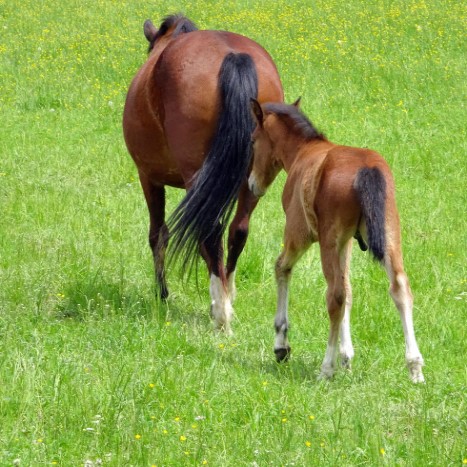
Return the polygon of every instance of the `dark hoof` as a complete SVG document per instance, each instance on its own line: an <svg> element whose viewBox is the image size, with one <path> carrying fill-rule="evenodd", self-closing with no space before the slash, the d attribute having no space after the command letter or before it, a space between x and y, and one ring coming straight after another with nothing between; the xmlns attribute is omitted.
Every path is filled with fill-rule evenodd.
<svg viewBox="0 0 467 467"><path fill-rule="evenodd" d="M161 288L163 289L159 289L158 294L157 294L161 301L165 301L168 299L169 293L167 288Z"/></svg>
<svg viewBox="0 0 467 467"><path fill-rule="evenodd" d="M286 348L282 348L274 349L274 352L276 356L276 361L280 363L280 362L284 362L288 361L289 358L291 353L291 349L288 345Z"/></svg>

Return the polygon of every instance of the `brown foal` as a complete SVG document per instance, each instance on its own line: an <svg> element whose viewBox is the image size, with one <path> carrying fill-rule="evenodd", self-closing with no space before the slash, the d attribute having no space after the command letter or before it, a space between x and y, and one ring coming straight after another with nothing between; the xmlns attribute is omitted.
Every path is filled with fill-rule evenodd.
<svg viewBox="0 0 467 467"><path fill-rule="evenodd" d="M319 242L323 273L327 282L327 307L330 319L330 331L326 353L321 368L321 377L330 378L336 372L339 334L340 338L339 352L343 366L349 368L354 352L350 334L350 314L352 295L349 279L349 270L352 242L354 236L363 250L369 249L375 259L385 267L390 281L390 294L399 312L405 337L407 364L412 382L423 382L423 360L415 338L412 316L413 298L403 264L399 218L395 200L394 183L390 169L384 158L373 150L335 145L318 132L298 107L298 100L294 105L276 104L260 105L254 98L251 105L257 124L253 135L254 159L252 171L249 178L249 186L255 195L262 196L282 168L288 173L282 198L286 219L283 250L276 262L276 278L278 290L277 314L275 319L276 337L274 350L278 361L286 360L290 353L288 338L288 286L293 266L313 242Z"/></svg>

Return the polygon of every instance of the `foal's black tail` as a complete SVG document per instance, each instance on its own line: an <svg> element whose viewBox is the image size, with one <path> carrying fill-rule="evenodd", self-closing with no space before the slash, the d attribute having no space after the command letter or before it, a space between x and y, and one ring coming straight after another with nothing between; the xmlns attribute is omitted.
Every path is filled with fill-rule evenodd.
<svg viewBox="0 0 467 467"><path fill-rule="evenodd" d="M254 124L250 109L250 98L256 98L258 93L258 82L256 68L252 58L246 53L228 53L224 59L219 74L218 83L221 105L218 124L210 150L202 167L198 173L193 185L168 221L171 240L171 258L180 256L183 264L183 271L187 272L192 264L196 261L199 245L209 238L209 242L217 246L222 240L223 234L237 198L240 187L248 172L251 157L250 142Z"/></svg>
<svg viewBox="0 0 467 467"><path fill-rule="evenodd" d="M362 210L362 215L365 220L368 240L368 247L376 260L382 262L384 257L386 246L385 221L386 201L386 181L382 172L376 167L370 168L366 167L359 170L354 185Z"/></svg>

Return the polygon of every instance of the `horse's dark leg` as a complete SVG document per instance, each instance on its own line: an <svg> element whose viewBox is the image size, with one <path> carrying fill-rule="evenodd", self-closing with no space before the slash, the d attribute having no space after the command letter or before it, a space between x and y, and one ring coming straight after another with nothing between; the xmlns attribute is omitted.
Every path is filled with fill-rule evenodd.
<svg viewBox="0 0 467 467"><path fill-rule="evenodd" d="M141 183L146 200L150 216L149 243L153 254L156 282L158 289L158 295L163 299L168 298L168 291L165 276L165 265L164 267L165 252L168 241L168 230L165 221L165 187L152 184L145 176L140 174Z"/></svg>
<svg viewBox="0 0 467 467"><path fill-rule="evenodd" d="M235 282L235 272L238 259L244 248L248 236L250 215L258 203L258 199L249 189L246 181L242 186L239 194L236 212L229 229L227 266L227 278L229 294L232 302L235 300L236 291Z"/></svg>
<svg viewBox="0 0 467 467"><path fill-rule="evenodd" d="M207 264L210 276L211 315L213 319L216 331L222 331L228 334L232 334L230 325L234 312L229 295L226 274L223 261L223 250L220 223L218 227L210 237L208 237L201 247L201 253Z"/></svg>

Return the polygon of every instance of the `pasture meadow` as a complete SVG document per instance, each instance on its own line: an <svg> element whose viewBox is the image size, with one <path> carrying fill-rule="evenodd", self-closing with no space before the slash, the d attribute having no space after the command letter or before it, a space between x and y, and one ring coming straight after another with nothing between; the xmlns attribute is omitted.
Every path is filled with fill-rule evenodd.
<svg viewBox="0 0 467 467"><path fill-rule="evenodd" d="M156 2L99 0L0 1L0 465L119 466L292 466L337 465L458 466L467 464L465 325L467 316L466 231L465 55L466 7L456 0L380 0L373 2L239 0L222 2L161 0ZM355 246L352 267L353 300L352 331L356 353L352 373L340 371L330 383L316 380L327 340L328 320L325 309L325 288L316 245L299 263L292 279L290 305L292 358L286 365L276 365L272 351L275 304L274 261L280 251L284 219L279 198L285 176L281 175L253 214L249 241L239 263L234 338L213 335L208 310L207 278L202 264L198 280L182 284L174 270L169 276L170 299L163 305L154 298L152 261L147 241L148 216L134 165L125 149L121 129L123 103L129 83L146 56L147 44L142 32L143 21L150 17L157 25L166 14L183 11L201 28L230 30L246 35L264 45L278 64L288 103L302 95L302 108L329 139L343 144L372 147L385 156L394 171L403 232L404 255L415 298L415 331L425 362L426 385L411 385L405 365L403 335L397 312L388 296L386 274ZM168 210L172 210L184 193L169 189Z"/></svg>

